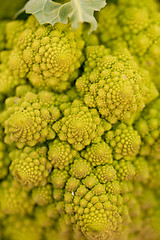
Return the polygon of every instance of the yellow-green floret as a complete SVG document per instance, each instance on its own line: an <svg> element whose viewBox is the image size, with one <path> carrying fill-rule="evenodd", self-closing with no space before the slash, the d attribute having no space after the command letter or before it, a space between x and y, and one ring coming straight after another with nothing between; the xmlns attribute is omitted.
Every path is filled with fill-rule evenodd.
<svg viewBox="0 0 160 240"><path fill-rule="evenodd" d="M142 1L132 0L131 2L127 0L125 1L118 0L117 4L111 3L99 13L98 20L99 23L98 28L98 33L100 37L101 43L108 47L118 48L116 46L123 46L127 47L139 64L150 72L153 80L156 84L159 89L160 87L159 81L160 79L160 69L159 71L160 59L160 14L158 10L158 4L153 0L147 1L149 0Z"/></svg>
<svg viewBox="0 0 160 240"><path fill-rule="evenodd" d="M159 141L160 135L160 98L158 98L145 108L135 123L135 128L138 132L141 137L142 141L139 154L143 156L150 156L154 158L160 159L160 139Z"/></svg>
<svg viewBox="0 0 160 240"><path fill-rule="evenodd" d="M61 92L69 88L74 79L78 77L79 71L78 69L82 63L83 59L83 55L82 52L84 43L81 36L81 30L79 29L74 32L69 25L65 25L58 22L53 28L51 25L40 25L36 28L27 28L19 35L18 40L16 45L11 53L9 61L9 66L12 71L14 76L25 78L27 77L32 84L35 88L44 89L52 89L55 91Z"/></svg>
<svg viewBox="0 0 160 240"><path fill-rule="evenodd" d="M8 215L16 214L21 215L32 213L33 209L33 202L29 195L29 189L26 188L26 189L22 187L19 183L11 178L7 178L9 179L5 179L1 184L0 182L0 210L3 214Z"/></svg>
<svg viewBox="0 0 160 240"><path fill-rule="evenodd" d="M74 161L74 162L71 166L70 173L72 176L78 178L76 179L80 179L86 177L91 171L91 167L89 162L86 162L88 161L82 158L78 158L77 160L77 157Z"/></svg>
<svg viewBox="0 0 160 240"><path fill-rule="evenodd" d="M98 166L96 172L97 176L89 171L89 165L84 168L82 167L88 162L84 159L80 159L73 162L74 170L76 165L76 171L71 170L73 169L72 164L70 174L73 177L67 180L64 199L65 203L65 209L66 213L70 216L71 221L75 227L75 228L80 230L90 239L105 239L106 236L110 239L116 239L115 237L120 233L123 227L123 221L124 213L126 208L123 204L123 200L121 196L109 193L105 185L106 181L111 181L115 179L116 173L112 166ZM79 168L78 163L82 161L84 162ZM94 171L93 166L91 171ZM115 183L115 189L117 186Z"/></svg>
<svg viewBox="0 0 160 240"><path fill-rule="evenodd" d="M10 167L11 174L13 175L15 179L23 185L27 185L30 187L32 187L40 185L45 185L47 181L47 178L51 170L52 166L50 162L47 157L47 147L45 146L38 147L40 146L36 147L26 147L22 150L16 150L12 151L9 155L12 160Z"/></svg>
<svg viewBox="0 0 160 240"><path fill-rule="evenodd" d="M6 100L8 103L9 107L4 113L6 119L5 124L5 134L6 132L5 142L9 144L14 143L20 148L26 145L33 146L48 139L52 139L55 138L55 133L52 128L52 124L61 116L60 112L58 108L54 106L54 100L55 98L53 93L45 91L35 94L31 92L27 92L27 93L23 98L15 97Z"/></svg>
<svg viewBox="0 0 160 240"><path fill-rule="evenodd" d="M108 126L110 127L110 124L104 123L102 119L100 119L99 115L96 109L90 109L86 106L81 101L75 100L70 107L65 110L64 113L64 117L58 121L53 125L53 128L58 135L61 141L67 141L77 150L81 150L91 143L91 141L100 141L101 137Z"/></svg>
<svg viewBox="0 0 160 240"><path fill-rule="evenodd" d="M135 158L133 162L133 163L135 170L135 179L136 181L146 183L149 178L150 174L149 173L148 161L143 157L139 156Z"/></svg>
<svg viewBox="0 0 160 240"><path fill-rule="evenodd" d="M112 148L106 143L102 140L102 141L98 143L94 143L86 147L85 150L81 151L81 156L89 161L92 165L93 166L103 165L109 163L107 164L112 164L113 160L112 152Z"/></svg>
<svg viewBox="0 0 160 240"><path fill-rule="evenodd" d="M55 188L63 189L67 180L69 177L69 173L65 170L63 171L56 168L51 172L50 177L50 181L53 185Z"/></svg>
<svg viewBox="0 0 160 240"><path fill-rule="evenodd" d="M55 204L51 203L53 204L51 204L43 206L36 206L35 211L35 219L39 226L42 227L49 227L54 225L55 223L56 218L58 218L58 214Z"/></svg>
<svg viewBox="0 0 160 240"><path fill-rule="evenodd" d="M91 46L86 49L86 60L82 77L78 78L76 82L76 86L78 91L83 98L85 103L88 107L97 108L100 114L107 119L110 123L116 123L118 120L125 121L129 119L135 115L135 113L142 111L145 105L157 97L158 93L155 87L151 81L147 72L139 68L130 54L126 49L121 50L113 51L113 53L108 49L103 46Z"/></svg>
<svg viewBox="0 0 160 240"><path fill-rule="evenodd" d="M107 165L107 164L103 166L99 166L95 168L95 174L99 180L100 182L101 183L105 183L110 182L116 179L117 178L115 169L114 169L112 165Z"/></svg>
<svg viewBox="0 0 160 240"><path fill-rule="evenodd" d="M121 123L113 128L112 130L107 132L104 137L107 144L113 149L113 153L114 159L116 159L118 160L122 158L127 159L125 160L130 160L134 158L138 152L140 147L141 141L141 139L136 130L134 130L132 126L128 126L123 123Z"/></svg>
<svg viewBox="0 0 160 240"><path fill-rule="evenodd" d="M118 180L122 181L127 180L132 180L134 178L135 174L135 169L133 165L130 161L126 161L122 159L123 160L115 161L113 162L114 170L115 168Z"/></svg>
<svg viewBox="0 0 160 240"><path fill-rule="evenodd" d="M63 142L58 139L54 139L49 145L48 158L51 162L51 163L55 168L64 169L68 169L70 163L72 163L74 159L78 154L78 152L71 147L71 145L66 142Z"/></svg>
<svg viewBox="0 0 160 240"><path fill-rule="evenodd" d="M6 28L6 48L9 49L13 49L14 47L17 43L19 35L23 30L24 32L24 30L26 26L25 25L25 21L21 20L14 20L16 21L11 21L7 23Z"/></svg>
<svg viewBox="0 0 160 240"><path fill-rule="evenodd" d="M48 184L44 186L40 186L33 188L32 192L32 196L33 202L41 206L43 206L51 203L53 198L52 195L53 189L52 191L52 186L49 184Z"/></svg>
<svg viewBox="0 0 160 240"><path fill-rule="evenodd" d="M7 95L8 97L14 94L14 92L15 88L19 85L22 85L26 83L26 80L18 77L13 76L12 72L10 70L8 65L8 61L10 53L10 51L6 51L1 51L0 54L0 93L6 97Z"/></svg>
<svg viewBox="0 0 160 240"><path fill-rule="evenodd" d="M14 216L9 216L11 217L6 218L3 224L4 224L4 235L5 239L14 240L42 240L42 229L35 220L30 217L19 217L15 218Z"/></svg>
<svg viewBox="0 0 160 240"><path fill-rule="evenodd" d="M150 187L148 188L155 189L157 192L157 194L160 194L160 189L159 191L160 187L160 163L157 159L151 158L149 156L147 163L148 161L148 166L149 176L147 184Z"/></svg>
<svg viewBox="0 0 160 240"><path fill-rule="evenodd" d="M96 164L84 156L88 156L85 149L79 153L84 157L75 157L70 164L68 162L68 167L69 171L67 171L63 168L56 167L51 173L49 181L53 184L53 198L60 203L60 209L65 212L68 216L75 229L83 232L87 239L106 239L106 237L112 240L117 240L125 235L125 225L130 224L129 207L129 202L133 199L129 196L125 196L126 191L130 191L132 190L126 190L125 183L127 184L127 189L131 189L128 185L128 181L134 179L135 175L135 169L130 161L122 160L116 161L112 159L110 148L105 142L101 141L97 146L103 147L101 152L95 153L96 159L100 159ZM92 149L96 148L96 144L92 143L93 147ZM108 153L111 158L107 159ZM125 199L123 201L123 194ZM64 206L62 203L63 200Z"/></svg>

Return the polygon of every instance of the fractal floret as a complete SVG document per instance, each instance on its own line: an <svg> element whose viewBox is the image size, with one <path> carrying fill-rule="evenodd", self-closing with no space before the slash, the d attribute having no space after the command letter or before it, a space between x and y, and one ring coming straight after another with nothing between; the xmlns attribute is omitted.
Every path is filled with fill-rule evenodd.
<svg viewBox="0 0 160 240"><path fill-rule="evenodd" d="M137 1L135 0L130 1L126 0L117 0L115 4L112 2L99 13L98 20L99 24L98 29L100 40L105 46L113 48L117 48L117 46L124 46L128 48L139 64L150 72L153 79L159 89L160 89L160 72L159 67L160 63L159 58L160 60L160 15L158 1L150 0Z"/></svg>
<svg viewBox="0 0 160 240"><path fill-rule="evenodd" d="M105 0L91 1L74 0L38 1L28 0L27 4L16 15L15 19L11 21L10 12L2 15L0 9L0 27L0 240L160 240L160 99L159 95L160 83L160 3L155 0L108 0L107 6ZM102 10L93 16L94 9L98 10ZM16 0L17 4L22 4L23 0ZM7 4L7 0L2 5L3 10ZM90 32L87 22L91 25Z"/></svg>
<svg viewBox="0 0 160 240"><path fill-rule="evenodd" d="M57 24L54 28L50 25L46 25L38 26L36 20L33 20L33 26L27 23L25 30L20 33L17 40L17 44L13 46L13 49L10 56L9 61L9 67L13 73L14 77L20 77L22 78L27 77L34 87L43 89L46 88L53 89L59 92L66 90L78 75L78 70L81 65L83 61L83 55L82 51L83 49L84 43L80 29L75 32L72 31L70 26L61 24ZM11 32L13 35L11 25L8 29L7 36ZM11 40L11 35L8 39L8 46ZM16 25L16 36L19 29Z"/></svg>
<svg viewBox="0 0 160 240"><path fill-rule="evenodd" d="M157 98L157 99L147 106L144 111L143 111L139 117L135 122L135 130L136 128L143 141L140 149L140 155L143 156L150 156L154 158L160 159L160 138L159 140L160 134L160 98Z"/></svg>
<svg viewBox="0 0 160 240"><path fill-rule="evenodd" d="M138 112L142 111L145 105L156 97L158 93L153 84L150 80L148 73L141 69L139 67L135 62L130 54L126 49L114 51L112 54L107 48L106 50L104 46L89 46L86 50L86 61L84 67L84 72L82 77L78 78L76 82L76 86L78 91L83 98L86 105L91 108L96 108L102 116L106 118L110 123L115 123L119 120L126 121L134 116Z"/></svg>
<svg viewBox="0 0 160 240"><path fill-rule="evenodd" d="M8 109L4 112L4 119L2 118L4 121L6 135L5 140L8 144L14 143L20 148L26 145L33 146L37 143L44 142L45 140L54 139L55 137L55 133L53 129L52 130L52 125L56 120L60 118L60 112L58 108L54 104L54 99L55 99L54 95L50 92L41 91L37 94L30 92L28 92L25 96L21 98L17 97L13 97L7 100Z"/></svg>
<svg viewBox="0 0 160 240"><path fill-rule="evenodd" d="M0 54L0 80L1 78L0 87L0 94L2 94L2 96L6 96L7 95L9 96L13 94L13 89L18 86L26 83L26 81L25 79L13 76L12 72L11 71L8 67L8 63L10 54L10 51L1 51Z"/></svg>
<svg viewBox="0 0 160 240"><path fill-rule="evenodd" d="M47 158L47 147L45 146L38 147L40 146L34 148L28 147L26 147L22 150L16 150L12 151L9 155L12 160L13 158L13 161L10 166L10 170L17 181L18 181L22 184L27 185L31 186L30 187L42 184L43 185L47 184L46 183L46 178L48 177L49 173L51 170L52 166L50 162Z"/></svg>
<svg viewBox="0 0 160 240"><path fill-rule="evenodd" d="M56 122L53 126L53 128L58 135L61 141L66 141L74 146L73 147L77 150L82 150L83 148L91 143L91 141L96 142L100 140L105 130L110 129L111 125L107 122L100 119L98 112L94 109L90 109L86 106L81 101L75 100L69 108L65 109L64 113L64 117L59 121Z"/></svg>

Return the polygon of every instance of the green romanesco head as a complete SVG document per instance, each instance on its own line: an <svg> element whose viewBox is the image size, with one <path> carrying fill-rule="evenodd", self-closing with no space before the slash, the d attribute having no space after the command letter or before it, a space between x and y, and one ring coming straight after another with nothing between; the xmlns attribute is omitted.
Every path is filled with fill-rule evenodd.
<svg viewBox="0 0 160 240"><path fill-rule="evenodd" d="M64 201L64 210L75 228L84 233L87 238L92 239L104 239L107 237L110 239L118 239L125 228L125 224L130 222L129 209L129 203L126 201L131 201L134 197L125 196L126 192L133 191L128 185L128 181L135 179L136 169L130 161L122 159L123 160L116 161L109 146L103 140L98 144L93 143L85 149L79 152L82 157L74 157L71 162L68 162L68 155L63 155L62 161L68 163L68 169L66 172L65 168L60 168L59 165L55 165L55 169L51 173L50 181L55 189L53 191L53 198L57 201ZM102 151L96 152L95 150L95 157L88 157L98 145ZM122 144L122 149L126 147L124 143L124 147ZM127 190L126 190L125 183L128 186ZM113 152L115 147L117 146L113 146ZM138 169L137 174L138 176ZM137 210L138 212L138 205Z"/></svg>
<svg viewBox="0 0 160 240"><path fill-rule="evenodd" d="M123 158L122 160L116 161L113 162L114 170L115 168L118 180L122 181L127 180L132 180L134 178L135 174L135 169L133 165L130 161L125 161Z"/></svg>
<svg viewBox="0 0 160 240"><path fill-rule="evenodd" d="M121 47L127 47L136 60L141 66L149 71L153 80L158 88L160 88L159 80L160 72L159 67L160 63L159 58L160 60L160 14L158 9L159 7L157 2L153 0L149 0L138 1L134 0L130 1L126 0L118 0L117 4L111 3L99 13L98 20L99 23L98 28L98 32L100 39L101 43L108 47L114 48Z"/></svg>
<svg viewBox="0 0 160 240"><path fill-rule="evenodd" d="M55 138L55 133L52 128L52 124L58 119L59 119L61 115L59 110L54 104L54 100L55 98L53 92L42 91L37 94L31 92L27 92L25 96L21 98L19 97L12 98L5 100L9 102L9 107L7 111L6 109L5 116L5 132L6 134L5 141L9 144L15 143L19 148L21 148L26 145L33 146L48 139L52 139Z"/></svg>
<svg viewBox="0 0 160 240"><path fill-rule="evenodd" d="M84 151L81 151L81 156L89 161L92 165L93 166L103 165L109 163L107 164L112 164L113 160L112 152L112 148L105 142L102 139L102 141L98 143L94 143L86 147Z"/></svg>
<svg viewBox="0 0 160 240"><path fill-rule="evenodd" d="M14 47L17 43L19 34L23 31L25 30L25 21L21 20L14 20L16 21L11 21L7 23L6 28L6 48L9 49L13 49Z"/></svg>
<svg viewBox="0 0 160 240"><path fill-rule="evenodd" d="M72 145L76 150L81 150L91 143L93 141L100 141L100 137L102 136L104 132L106 127L111 126L108 124L103 124L103 122L100 118L98 113L96 109L90 109L86 106L84 104L82 101L75 100L70 107L69 107L64 111L64 115L63 118L56 122L53 126L53 128L58 135L61 141L66 141Z"/></svg>
<svg viewBox="0 0 160 240"><path fill-rule="evenodd" d="M108 131L105 135L105 140L106 142L113 150L114 159L120 160L119 159L123 158L127 160L131 160L132 159L136 156L139 151L141 140L140 136L139 136L137 131L134 130L132 126L128 126L123 123L116 125L112 130Z"/></svg>
<svg viewBox="0 0 160 240"><path fill-rule="evenodd" d="M135 169L135 179L136 181L146 183L148 180L150 175L149 171L148 160L147 161L144 157L140 156L138 156L133 160L133 164Z"/></svg>
<svg viewBox="0 0 160 240"><path fill-rule="evenodd" d="M52 199L53 199L52 195L53 191L52 186L49 184L48 184L44 186L39 186L32 189L32 198L34 203L39 205L40 206L44 206L49 204L52 203Z"/></svg>
<svg viewBox="0 0 160 240"><path fill-rule="evenodd" d="M6 68L8 67L4 65L5 71L3 72L0 71L0 78L2 82L0 84L0 93L6 96L6 94L9 98L10 94L12 94L14 89L15 89L16 86L23 84L25 84L25 79L20 78L16 77L14 77L11 73L9 69Z"/></svg>
<svg viewBox="0 0 160 240"><path fill-rule="evenodd" d="M71 163L72 163L75 157L78 156L78 152L72 148L70 144L66 142L63 142L58 139L54 139L49 145L48 157L51 162L52 165L56 168L62 169L66 169L68 170L70 162Z"/></svg>
<svg viewBox="0 0 160 240"><path fill-rule="evenodd" d="M16 150L12 151L9 155L12 161L12 162L10 166L10 170L15 179L23 185L28 185L26 186L32 187L40 185L45 185L47 181L47 178L51 170L52 166L50 162L47 157L47 147L45 146L37 146L37 147L30 148L32 147L26 147L21 150Z"/></svg>
<svg viewBox="0 0 160 240"><path fill-rule="evenodd" d="M25 78L27 77L34 87L40 89L51 89L60 92L64 91L69 88L74 79L78 77L79 72L78 68L81 66L83 59L83 54L82 52L84 44L83 40L81 36L81 30L72 31L70 26L58 23L53 27L49 25L36 26L35 28L29 27L26 23L27 26L25 30L21 32L18 38L17 43L13 49L10 56L9 62L9 66L14 76Z"/></svg>
<svg viewBox="0 0 160 240"><path fill-rule="evenodd" d="M22 85L26 83L26 79L21 78L13 75L8 66L8 60L10 53L10 51L3 51L1 52L0 53L0 80L1 78L0 85L0 94L4 95L5 97L7 96L9 97L14 94L16 86Z"/></svg>
<svg viewBox="0 0 160 240"><path fill-rule="evenodd" d="M29 193L30 195L29 189L25 188L24 188L15 180L10 177L12 176L9 176L9 178L0 183L0 210L3 214L8 215L13 215L17 214L20 215L31 214L33 210L33 206L34 204L32 199L31 199Z"/></svg>
<svg viewBox="0 0 160 240"><path fill-rule="evenodd" d="M159 141L160 133L160 98L157 98L157 99L147 106L144 110L140 115L139 117L135 122L135 128L138 132L141 137L142 141L142 143L140 147L140 155L143 156L150 156L154 158L160 159L160 139Z"/></svg>
<svg viewBox="0 0 160 240"><path fill-rule="evenodd" d="M128 49L119 50L111 52L103 46L89 46L86 50L86 60L82 77L78 78L76 82L76 86L79 93L83 98L86 105L91 108L96 108L102 116L111 123L115 123L119 120L124 122L133 117L134 115L142 110L146 104L154 99L158 96L158 92L153 84L150 79L148 73L141 69L139 67L136 63L133 58L127 50Z"/></svg>

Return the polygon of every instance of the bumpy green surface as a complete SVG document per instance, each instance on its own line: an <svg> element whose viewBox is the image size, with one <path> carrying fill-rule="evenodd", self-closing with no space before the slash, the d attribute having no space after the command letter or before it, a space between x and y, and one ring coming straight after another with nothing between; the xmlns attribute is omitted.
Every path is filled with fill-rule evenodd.
<svg viewBox="0 0 160 240"><path fill-rule="evenodd" d="M127 47L132 54L140 65L149 71L153 80L156 84L160 90L160 72L159 68L160 62L160 18L159 7L157 2L153 0L149 0L138 1L134 0L130 1L126 0L117 0L117 4L110 2L106 8L102 9L98 17L98 21L99 23L98 27L98 31L101 43L105 44L108 47L116 48L119 47Z"/></svg>
<svg viewBox="0 0 160 240"><path fill-rule="evenodd" d="M53 125L53 128L58 135L61 141L67 141L77 150L82 150L83 148L91 143L91 141L96 142L100 141L102 135L103 135L104 131L110 129L110 124L101 120L98 113L95 109L91 109L91 110L83 104L83 102L75 100L70 107L65 110L64 113L64 117Z"/></svg>
<svg viewBox="0 0 160 240"><path fill-rule="evenodd" d="M6 51L1 51L0 56L0 77L1 81L0 82L0 94L9 96L13 94L13 90L19 85L27 83L26 82L26 80L13 75L8 66L9 57L10 55L10 51Z"/></svg>
<svg viewBox="0 0 160 240"><path fill-rule="evenodd" d="M98 38L102 39L102 32L87 36L87 24L73 33L69 25L57 24L53 27L46 25L40 26L33 16L25 20L18 20L7 23L1 37L3 44L0 55L0 240L160 240L160 234L160 138L160 102L159 93L147 71L140 67L126 48L107 49L104 45L100 47ZM103 23L110 25L110 30L103 37L108 39L113 37L116 42L117 34L135 37L143 30L148 31L148 14L158 11L155 3L149 8L152 1L119 0L120 9L109 3L108 8L108 17L105 22L101 21L98 29L103 29ZM123 9L124 13L120 16L121 24L126 25L123 29L117 28L118 24L113 16ZM153 36L159 30L153 27L149 36ZM143 56L143 48L140 55L142 60ZM129 10L126 13L124 6ZM138 25L137 19L141 20Z"/></svg>
<svg viewBox="0 0 160 240"><path fill-rule="evenodd" d="M157 97L158 93L150 79L147 72L140 68L135 62L130 54L126 49L115 51L112 54L109 49L107 49L103 46L89 46L86 50L86 59L84 67L84 72L82 77L78 78L76 82L76 86L78 91L83 98L86 105L91 108L96 108L103 117L107 120L112 123L116 123L118 120L125 121L133 117L135 113L140 112L144 108L145 104L151 101L156 97Z"/></svg>
<svg viewBox="0 0 160 240"><path fill-rule="evenodd" d="M145 108L145 109L141 114L139 118L135 123L135 127L139 133L142 139L142 144L140 150L140 155L145 156L150 156L154 158L160 159L160 150L159 146L160 142L159 140L160 132L160 99L158 98Z"/></svg>
<svg viewBox="0 0 160 240"><path fill-rule="evenodd" d="M9 118L4 122L6 135L5 140L8 144L14 143L20 148L26 145L33 146L37 143L43 142L47 139L55 139L55 133L52 129L52 125L56 120L60 118L60 113L59 109L55 107L54 102L54 95L49 92L42 91L37 94L31 93L33 92L29 92L22 98L11 98L13 108L10 101L10 107L6 113Z"/></svg>
<svg viewBox="0 0 160 240"><path fill-rule="evenodd" d="M84 44L81 35L81 31L79 28L76 32L72 31L70 26L58 23L53 27L50 25L44 25L40 26L36 20L32 16L33 20L33 27L29 21L26 25L26 29L22 31L17 41L16 46L12 52L9 61L9 66L12 71L14 76L21 77L28 77L30 81L34 87L43 89L46 88L53 89L59 92L66 90L78 75L78 69L81 65L83 61L83 56L82 51Z"/></svg>
<svg viewBox="0 0 160 240"><path fill-rule="evenodd" d="M13 159L12 163L10 166L10 170L12 174L15 178L18 181L22 184L27 185L31 187L39 185L45 185L46 183L46 178L47 178L52 167L51 163L48 161L47 156L47 147L43 146L39 147L32 148L30 147L26 147L22 150L16 150L11 152L10 154L10 158Z"/></svg>
<svg viewBox="0 0 160 240"><path fill-rule="evenodd" d="M140 136L138 135L137 131L134 130L133 127L125 125L126 124L121 123L113 128L113 130L109 131L105 134L105 140L110 146L110 147L114 149L113 153L114 157L114 159L116 159L118 160L123 158L127 160L133 159L136 155L138 153L141 142Z"/></svg>
<svg viewBox="0 0 160 240"><path fill-rule="evenodd" d="M15 44L17 43L19 34L24 30L25 30L25 22L22 20L18 20L20 21L14 21L8 22L8 24L6 26L6 48L8 49L12 49Z"/></svg>
<svg viewBox="0 0 160 240"><path fill-rule="evenodd" d="M33 202L31 198L30 200L29 194L29 190L24 188L16 181L9 177L9 178L3 181L0 185L0 200L1 210L3 214L12 215L18 214L23 215L29 213L31 213L33 209Z"/></svg>

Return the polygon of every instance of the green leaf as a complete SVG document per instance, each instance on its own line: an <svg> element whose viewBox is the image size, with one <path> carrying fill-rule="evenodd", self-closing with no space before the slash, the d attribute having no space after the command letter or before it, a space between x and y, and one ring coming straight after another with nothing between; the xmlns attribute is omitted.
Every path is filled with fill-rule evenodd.
<svg viewBox="0 0 160 240"><path fill-rule="evenodd" d="M67 24L68 20L68 18L70 18L72 27L74 29L78 28L81 23L86 22L91 24L91 27L90 32L94 31L97 27L97 23L95 18L94 15L94 11L98 11L106 5L106 1L104 0L72 0L64 4L59 4L61 3L54 2L51 0L29 0L22 10L21 8L21 10L17 13L19 14L24 11L27 13L35 15L35 16L40 24L50 23L53 26L55 23L60 22L66 24Z"/></svg>

